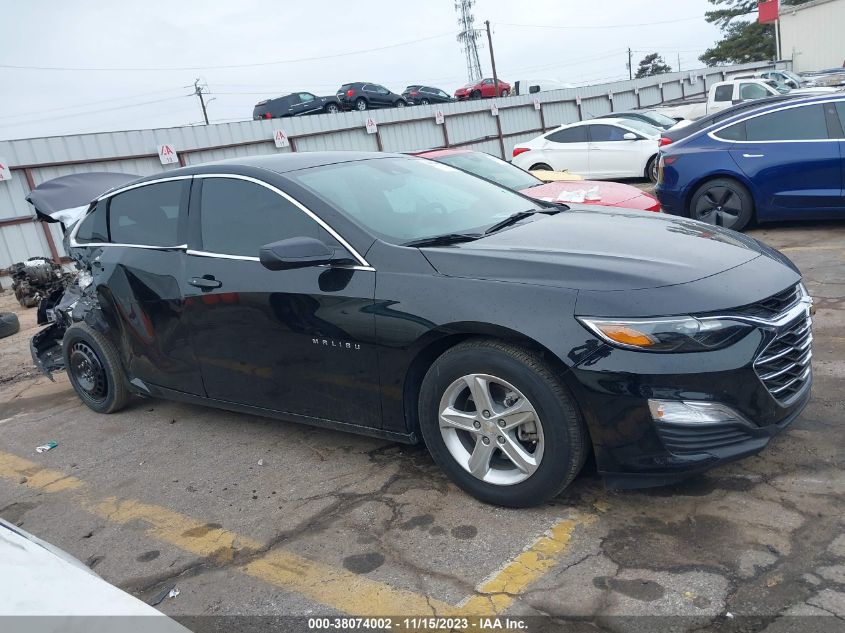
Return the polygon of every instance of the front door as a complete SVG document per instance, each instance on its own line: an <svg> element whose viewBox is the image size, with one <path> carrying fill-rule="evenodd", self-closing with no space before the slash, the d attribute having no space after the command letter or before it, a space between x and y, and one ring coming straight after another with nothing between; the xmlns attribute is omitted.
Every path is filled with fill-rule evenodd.
<svg viewBox="0 0 845 633"><path fill-rule="evenodd" d="M208 397L308 417L375 427L382 426L373 313L375 272L348 267L315 267L275 271L265 269L257 259L261 245L293 237L313 237L342 249L322 227L286 197L257 182L234 177L196 177L191 206L192 233L187 258L188 307L194 346Z"/></svg>
<svg viewBox="0 0 845 633"><path fill-rule="evenodd" d="M642 176L641 140L628 140L623 137L631 131L617 126L605 124L596 124L588 126L589 140L589 172L591 178L618 178Z"/></svg>

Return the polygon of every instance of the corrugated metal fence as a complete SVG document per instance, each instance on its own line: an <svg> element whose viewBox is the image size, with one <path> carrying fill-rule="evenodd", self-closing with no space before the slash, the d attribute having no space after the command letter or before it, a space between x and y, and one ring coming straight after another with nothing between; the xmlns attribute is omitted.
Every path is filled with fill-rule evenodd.
<svg viewBox="0 0 845 633"><path fill-rule="evenodd" d="M734 66L706 68L688 72L498 99L307 117L196 126L0 141L0 157L11 169L12 179L0 182L0 271L31 256L64 257L58 225L39 225L25 197L29 190L43 182L62 175L91 171L117 171L145 176L181 166L239 156L294 151L343 150L408 151L442 146L471 148L508 158L514 145L555 127L604 114L705 94L711 85L738 71L752 71L773 67L768 62ZM164 166L158 160L158 146L166 143L174 146L180 163ZM289 139L289 147L277 148L272 135L280 127ZM377 131L369 134L364 124L369 116L377 123ZM444 115L443 124L437 124L434 116L439 109ZM494 101L498 108L497 117L491 112Z"/></svg>

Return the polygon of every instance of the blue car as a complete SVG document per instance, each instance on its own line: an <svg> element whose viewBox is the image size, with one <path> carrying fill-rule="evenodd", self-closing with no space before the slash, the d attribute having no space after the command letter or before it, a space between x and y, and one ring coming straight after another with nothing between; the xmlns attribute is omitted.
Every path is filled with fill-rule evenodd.
<svg viewBox="0 0 845 633"><path fill-rule="evenodd" d="M741 231L753 220L764 222L785 220L845 218L845 132L845 95L824 95L779 102L739 114L662 148L658 171L657 195L665 212Z"/></svg>

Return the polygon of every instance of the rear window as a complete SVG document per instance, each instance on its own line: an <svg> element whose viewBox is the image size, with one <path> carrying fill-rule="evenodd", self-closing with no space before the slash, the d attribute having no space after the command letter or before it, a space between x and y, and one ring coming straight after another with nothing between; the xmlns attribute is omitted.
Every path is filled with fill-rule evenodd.
<svg viewBox="0 0 845 633"><path fill-rule="evenodd" d="M111 242L123 244L154 246L178 246L179 209L185 181L179 180L142 186L114 196L110 198L108 217Z"/></svg>

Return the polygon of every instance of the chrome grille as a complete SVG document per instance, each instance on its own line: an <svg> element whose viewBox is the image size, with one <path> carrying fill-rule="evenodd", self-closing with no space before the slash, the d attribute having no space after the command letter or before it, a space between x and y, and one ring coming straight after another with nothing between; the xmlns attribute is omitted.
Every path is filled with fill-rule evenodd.
<svg viewBox="0 0 845 633"><path fill-rule="evenodd" d="M806 311L779 329L775 337L758 357L754 363L755 371L772 396L781 404L787 404L802 391L809 379L811 371L812 343L811 318Z"/></svg>
<svg viewBox="0 0 845 633"><path fill-rule="evenodd" d="M797 284L768 298L736 309L737 313L747 316L766 318L771 318L783 313L798 301L803 296L799 285Z"/></svg>

